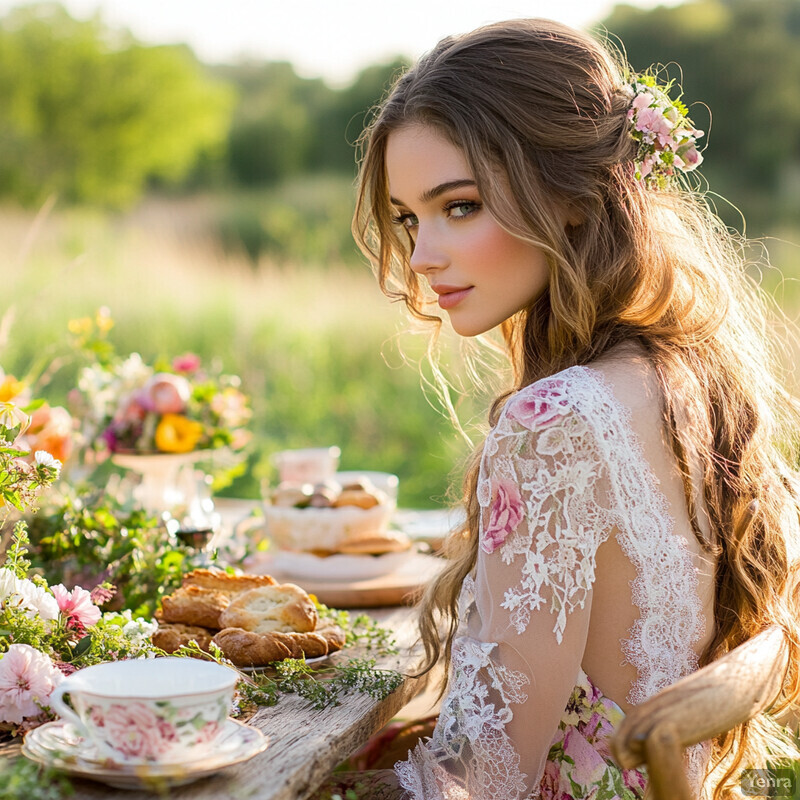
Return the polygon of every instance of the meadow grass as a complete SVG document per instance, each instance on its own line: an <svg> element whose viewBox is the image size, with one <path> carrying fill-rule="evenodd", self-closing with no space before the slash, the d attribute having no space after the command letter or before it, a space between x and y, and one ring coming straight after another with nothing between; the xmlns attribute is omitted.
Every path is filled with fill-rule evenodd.
<svg viewBox="0 0 800 800"><path fill-rule="evenodd" d="M116 325L109 336L120 355L135 351L150 361L191 351L241 376L244 389L252 397L254 442L247 473L227 493L248 497L257 497L262 481L273 477L268 455L282 448L337 444L342 448L342 469L388 470L401 476L400 504L409 507L430 507L443 503L452 471L469 449L448 420L425 399L416 367L405 362L398 349L398 336L412 358L422 355L422 339L402 336L407 314L383 296L367 266L276 264L263 260L254 266L248 255L226 252L213 237L182 225L188 209L175 203L158 202L122 218L84 210L43 211L39 218L10 208L0 214L0 273L11 329L0 333L0 366L19 377L41 359L61 363L69 319L92 315L99 306L109 306ZM66 360L44 391L53 403L62 403L76 379L76 363Z"/></svg>
<svg viewBox="0 0 800 800"><path fill-rule="evenodd" d="M415 362L423 355L425 338L411 335L406 310L383 297L367 265L320 260L300 263L285 254L279 261L239 250L222 240L217 222L230 206L230 197L200 196L181 200L152 198L128 215L110 215L96 211L45 206L38 215L11 208L0 209L0 277L3 300L0 315L11 327L0 331L0 365L8 372L24 376L36 363L51 362L57 367L45 391L52 403L62 403L75 383L77 364L63 361L69 319L92 315L99 306L108 306L116 323L110 337L120 355L138 351L148 362L191 351L242 377L244 390L252 397L254 442L246 473L227 490L230 495L257 497L264 481L274 479L269 454L288 447L340 445L343 469L387 470L401 476L400 503L410 508L441 505L470 448L440 409L426 399ZM800 311L800 230L786 230L765 241L774 267L761 273L760 282L796 324ZM350 183L324 183L321 195L307 186L296 187L286 195L299 197L293 215L310 202L349 203ZM485 415L486 397L455 397L464 426L472 433ZM796 392L799 384L794 368L800 348L790 349L784 359ZM347 215L338 211L318 224L339 228ZM241 201L255 208L262 201L252 194ZM269 208L275 203L274 191L264 201ZM451 368L458 374L458 360L451 357Z"/></svg>

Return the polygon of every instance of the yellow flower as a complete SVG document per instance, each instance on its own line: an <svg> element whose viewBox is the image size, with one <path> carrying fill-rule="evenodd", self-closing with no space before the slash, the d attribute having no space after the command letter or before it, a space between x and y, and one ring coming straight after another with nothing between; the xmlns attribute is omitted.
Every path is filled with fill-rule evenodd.
<svg viewBox="0 0 800 800"><path fill-rule="evenodd" d="M20 394L21 394L25 387L24 383L22 381L18 381L13 375L6 375L0 383L0 402L7 402L12 400Z"/></svg>
<svg viewBox="0 0 800 800"><path fill-rule="evenodd" d="M97 310L95 317L95 323L99 332L105 334L115 325L114 321L110 314L110 310L104 306Z"/></svg>
<svg viewBox="0 0 800 800"><path fill-rule="evenodd" d="M74 319L68 321L68 329L71 334L78 336L87 336L92 332L94 323L90 317L85 317Z"/></svg>
<svg viewBox="0 0 800 800"><path fill-rule="evenodd" d="M170 453L185 453L193 451L203 436L204 429L201 423L179 414L168 413L164 414L155 431L155 443L158 450Z"/></svg>

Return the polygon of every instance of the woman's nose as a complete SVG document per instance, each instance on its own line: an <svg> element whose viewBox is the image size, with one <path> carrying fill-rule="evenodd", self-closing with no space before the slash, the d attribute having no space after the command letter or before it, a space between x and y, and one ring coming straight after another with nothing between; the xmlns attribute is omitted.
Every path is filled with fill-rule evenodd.
<svg viewBox="0 0 800 800"><path fill-rule="evenodd" d="M440 243L432 232L426 231L420 226L417 231L414 247L410 260L410 265L413 271L419 274L424 274L435 269L441 269L447 265L448 259Z"/></svg>

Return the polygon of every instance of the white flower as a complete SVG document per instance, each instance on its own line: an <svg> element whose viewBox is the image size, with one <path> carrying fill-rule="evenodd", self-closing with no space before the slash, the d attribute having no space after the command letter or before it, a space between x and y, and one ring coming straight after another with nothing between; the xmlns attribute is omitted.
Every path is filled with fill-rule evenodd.
<svg viewBox="0 0 800 800"><path fill-rule="evenodd" d="M44 450L37 450L34 455L37 466L43 466L54 469L59 474L62 467L61 461L55 458L48 452Z"/></svg>
<svg viewBox="0 0 800 800"><path fill-rule="evenodd" d="M42 587L38 586L28 579L21 579L14 596L20 598L18 605L27 611L30 617L38 615L42 620L56 620L59 615L59 608L55 597Z"/></svg>
<svg viewBox="0 0 800 800"><path fill-rule="evenodd" d="M5 568L0 568L0 605L9 597L19 593L19 587L20 581L12 570Z"/></svg>
<svg viewBox="0 0 800 800"><path fill-rule="evenodd" d="M143 640L149 640L152 634L157 630L158 626L157 622L151 622L143 618L136 618L125 624L122 629L124 635L138 644Z"/></svg>

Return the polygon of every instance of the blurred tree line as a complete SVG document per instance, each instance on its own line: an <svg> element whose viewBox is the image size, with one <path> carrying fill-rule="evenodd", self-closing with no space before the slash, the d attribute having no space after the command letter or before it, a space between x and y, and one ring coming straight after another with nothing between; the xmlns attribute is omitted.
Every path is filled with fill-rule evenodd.
<svg viewBox="0 0 800 800"><path fill-rule="evenodd" d="M302 79L288 63L250 62L214 67L200 63L187 46L145 46L125 32L108 28L99 16L83 21L72 19L60 5L48 3L16 8L0 19L0 195L34 205L54 191L64 200L118 207L130 206L147 188L259 192L305 175L336 174L352 179L355 143L367 114L402 67L401 61L369 67L346 88L332 88L321 79ZM736 201L756 230L797 219L800 208L800 0L696 0L677 7L644 10L620 4L598 30L622 41L633 68L643 69L654 63L681 65L686 102L707 104L713 115L704 171L714 190ZM249 226L252 256L281 228L291 229L297 221L270 210L276 222L264 223L265 207L250 201L250 212L233 213L232 230ZM694 123L708 131L708 113L702 105L692 105Z"/></svg>

